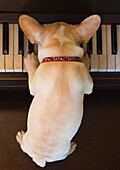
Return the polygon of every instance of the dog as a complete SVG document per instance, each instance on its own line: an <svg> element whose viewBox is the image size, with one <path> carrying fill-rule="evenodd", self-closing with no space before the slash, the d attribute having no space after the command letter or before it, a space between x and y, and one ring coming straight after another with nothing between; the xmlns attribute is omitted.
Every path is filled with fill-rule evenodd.
<svg viewBox="0 0 120 170"><path fill-rule="evenodd" d="M34 53L26 55L25 62L28 73L29 81L29 86L30 94L34 96L32 103L29 110L27 125L27 132L21 131L17 132L16 138L21 147L22 150L30 156L37 165L41 167L45 167L46 162L51 162L65 159L69 155L76 149L76 144L71 141L74 136L78 130L80 126L82 120L83 114L83 102L84 94L88 94L92 93L93 86L93 82L85 63L81 61L83 57L84 60L84 54L83 50L80 46L80 43L87 43L89 40L97 30L100 24L100 16L96 15L92 15L87 18L77 25L73 25L62 22L57 22L50 24L41 24L31 17L26 15L21 15L19 19L19 23L21 28L31 42L32 44L37 43L38 45L38 57ZM78 61L70 60L71 55L73 58L71 59L81 59ZM47 57L48 57L46 62L42 61ZM53 59L59 59L58 61L53 61ZM61 55L64 59L61 62Z"/></svg>

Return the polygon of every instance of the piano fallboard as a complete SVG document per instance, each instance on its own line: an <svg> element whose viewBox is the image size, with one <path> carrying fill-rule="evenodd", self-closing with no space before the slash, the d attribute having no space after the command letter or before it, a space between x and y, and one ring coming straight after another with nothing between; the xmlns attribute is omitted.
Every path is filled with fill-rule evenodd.
<svg viewBox="0 0 120 170"><path fill-rule="evenodd" d="M23 14L26 14L34 18L42 24L52 23L54 22L61 21L73 24L78 24L84 19L89 16L93 14L97 14L101 16L101 20L102 24L114 24L112 23L120 24L120 13L110 14L112 13L102 13L102 14L98 12L99 13L49 13L51 14L47 13L39 13L35 12L29 13L21 12L15 13L17 12L13 13L8 13L4 12L6 13L0 13L0 22L18 22L19 16Z"/></svg>
<svg viewBox="0 0 120 170"><path fill-rule="evenodd" d="M0 90L27 90L28 88L28 77L27 73L12 73L8 72L10 73L0 73ZM94 89L97 90L103 90L101 89L108 90L116 90L120 89L120 73L114 72L113 73L107 72L102 73L100 72L92 72L90 73L93 79L94 85Z"/></svg>

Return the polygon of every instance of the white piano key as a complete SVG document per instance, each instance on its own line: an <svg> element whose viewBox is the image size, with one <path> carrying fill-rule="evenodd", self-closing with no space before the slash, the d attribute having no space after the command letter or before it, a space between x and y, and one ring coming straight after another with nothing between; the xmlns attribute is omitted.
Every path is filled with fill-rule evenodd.
<svg viewBox="0 0 120 170"><path fill-rule="evenodd" d="M23 64L23 72L27 72L27 71L24 61L24 57L26 57L28 53L29 50L28 45L28 39L26 35L24 33L24 51Z"/></svg>
<svg viewBox="0 0 120 170"><path fill-rule="evenodd" d="M115 64L116 60L115 59L115 55L112 55L111 42L111 25L107 25L107 63L108 67L107 65L107 71L110 72L114 72L115 70Z"/></svg>
<svg viewBox="0 0 120 170"><path fill-rule="evenodd" d="M102 54L99 55L99 72L105 72L107 69L107 40L106 29L106 25L102 25Z"/></svg>
<svg viewBox="0 0 120 170"><path fill-rule="evenodd" d="M13 24L9 24L9 54L7 55L5 55L5 68L6 72L13 72L14 70L14 66L13 62L14 64L13 55Z"/></svg>
<svg viewBox="0 0 120 170"><path fill-rule="evenodd" d="M22 55L20 54L18 54L18 43L19 45L18 41L19 43L18 35L19 31L18 30L18 24L14 24L14 71L17 72L22 72Z"/></svg>
<svg viewBox="0 0 120 170"><path fill-rule="evenodd" d="M116 70L114 71L119 72L120 72L120 25L117 25L117 49L116 62Z"/></svg>
<svg viewBox="0 0 120 170"><path fill-rule="evenodd" d="M99 68L99 65L97 51L97 38L96 33L95 33L92 38L92 49L91 62L91 67L90 71L93 72L97 72Z"/></svg>
<svg viewBox="0 0 120 170"><path fill-rule="evenodd" d="M4 24L0 23L0 72L5 72L4 64L4 60L3 49L3 25Z"/></svg>

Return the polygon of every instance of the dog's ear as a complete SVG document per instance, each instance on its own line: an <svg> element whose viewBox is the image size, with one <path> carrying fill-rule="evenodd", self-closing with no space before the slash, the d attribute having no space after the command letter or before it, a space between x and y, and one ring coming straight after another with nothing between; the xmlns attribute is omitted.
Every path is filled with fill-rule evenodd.
<svg viewBox="0 0 120 170"><path fill-rule="evenodd" d="M19 18L19 23L21 28L32 44L37 43L39 43L40 39L40 35L42 34L43 30L43 28L41 24L31 17L26 15L21 15Z"/></svg>
<svg viewBox="0 0 120 170"><path fill-rule="evenodd" d="M87 18L82 22L78 25L76 25L75 30L78 34L80 37L80 41L83 43L87 43L89 40L97 30L99 27L101 20L100 16L98 15L93 15Z"/></svg>

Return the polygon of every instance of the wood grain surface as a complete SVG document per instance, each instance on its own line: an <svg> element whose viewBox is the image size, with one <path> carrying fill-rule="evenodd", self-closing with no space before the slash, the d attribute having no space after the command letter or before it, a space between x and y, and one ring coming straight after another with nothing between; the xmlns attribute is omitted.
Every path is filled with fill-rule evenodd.
<svg viewBox="0 0 120 170"><path fill-rule="evenodd" d="M52 163L47 163L47 166L43 169L50 170L96 170L119 170L120 168L119 160L120 156L120 101L120 91L95 91L94 93L88 96L85 96L84 113L82 124L77 134L73 139L77 144L77 148L75 152L65 160ZM32 98L27 91L0 91L0 170L40 170L40 168L33 162L29 156L23 153L15 139L15 136L18 130L26 130L27 111L32 100Z"/></svg>

